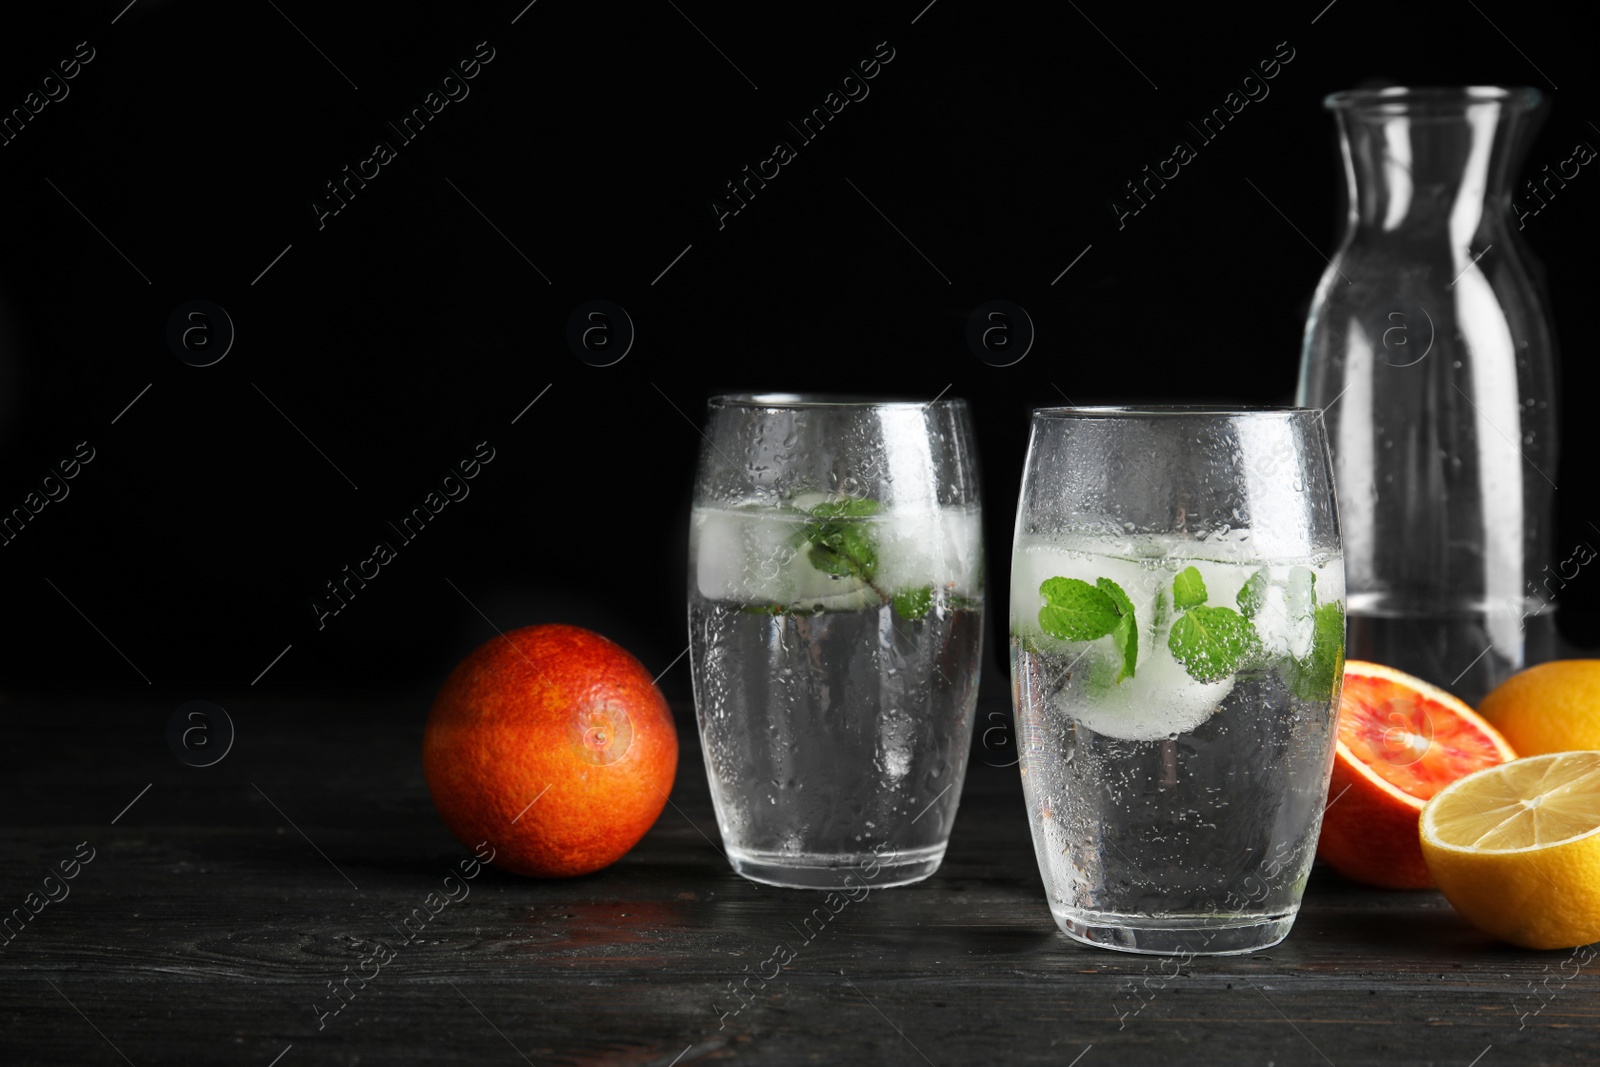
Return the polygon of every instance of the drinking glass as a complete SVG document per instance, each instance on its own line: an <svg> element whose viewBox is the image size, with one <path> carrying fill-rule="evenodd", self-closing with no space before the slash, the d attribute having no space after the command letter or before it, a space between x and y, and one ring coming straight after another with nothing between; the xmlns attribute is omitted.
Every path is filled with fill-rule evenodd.
<svg viewBox="0 0 1600 1067"><path fill-rule="evenodd" d="M977 472L967 405L959 399L913 402L770 394L711 398L692 505L688 601L694 693L706 768L726 855L739 875L774 885L818 889L901 885L924 879L938 868L946 849L968 757L982 641L982 549Z"/></svg>
<svg viewBox="0 0 1600 1067"><path fill-rule="evenodd" d="M1156 954L1230 954L1270 947L1288 934L1313 860L1334 752L1345 637L1343 562L1328 447L1320 410L1286 408L1243 410L1150 407L1035 410L1016 523L1011 592L1012 674L1023 784L1041 874L1057 925L1073 939L1108 948Z"/></svg>

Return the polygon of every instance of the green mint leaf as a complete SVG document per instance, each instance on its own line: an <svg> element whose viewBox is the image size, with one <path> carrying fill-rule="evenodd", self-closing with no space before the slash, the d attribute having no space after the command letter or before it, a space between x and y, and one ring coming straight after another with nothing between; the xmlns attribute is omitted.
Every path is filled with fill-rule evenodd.
<svg viewBox="0 0 1600 1067"><path fill-rule="evenodd" d="M1181 611L1203 604L1207 598L1208 594L1200 572L1192 565L1178 573L1174 580L1173 590L1175 607Z"/></svg>
<svg viewBox="0 0 1600 1067"><path fill-rule="evenodd" d="M1111 598L1115 605L1120 616L1131 618L1134 614L1134 606L1124 590L1117 583L1110 579L1102 577L1096 580L1096 588Z"/></svg>
<svg viewBox="0 0 1600 1067"><path fill-rule="evenodd" d="M1117 683L1134 676L1138 655L1138 632L1134 615L1130 613L1121 618L1112 633L1113 642L1121 654L1122 660L1116 679Z"/></svg>
<svg viewBox="0 0 1600 1067"><path fill-rule="evenodd" d="M1236 598L1241 614L1247 619L1255 616L1264 604L1268 582L1265 569L1258 569L1249 578L1241 589Z"/></svg>
<svg viewBox="0 0 1600 1067"><path fill-rule="evenodd" d="M1291 660L1288 667L1287 680L1296 697L1305 700L1326 700L1331 698L1335 681L1342 675L1345 649L1345 618L1343 606L1336 602L1317 607L1314 618L1312 647L1304 660Z"/></svg>
<svg viewBox="0 0 1600 1067"><path fill-rule="evenodd" d="M1138 633L1134 606L1122 588L1112 580L1103 577L1096 580L1096 587L1110 597L1116 605L1120 617L1112 632L1113 641L1122 656L1122 662L1116 679L1117 683L1134 675L1137 663L1138 645Z"/></svg>
<svg viewBox="0 0 1600 1067"><path fill-rule="evenodd" d="M814 541L809 551L809 560L816 569L836 577L852 577L869 582L875 577L877 564L876 553L870 537L865 531L847 529L844 534L833 539L836 543L830 544L825 540Z"/></svg>
<svg viewBox="0 0 1600 1067"><path fill-rule="evenodd" d="M851 577L870 582L876 574L877 551L871 530L864 523L822 521L807 523L804 527L805 538L810 544L808 559L815 568L834 577ZM820 503L812 508L810 514L816 518L859 517L876 513L881 506L875 501L863 498Z"/></svg>
<svg viewBox="0 0 1600 1067"><path fill-rule="evenodd" d="M848 498L840 500L823 502L815 505L809 510L809 514L819 518L862 517L878 514L881 510L881 504L875 500L864 498Z"/></svg>
<svg viewBox="0 0 1600 1067"><path fill-rule="evenodd" d="M813 542L808 552L808 558L813 567L822 572L837 577L850 577L852 573L851 562L841 552L821 542Z"/></svg>
<svg viewBox="0 0 1600 1067"><path fill-rule="evenodd" d="M1039 589L1046 602L1039 612L1040 627L1051 637L1077 641L1095 640L1110 635L1120 656L1114 683L1133 676L1137 663L1138 635L1134 606L1122 588L1111 579L1099 578L1094 586L1078 579L1057 577L1046 580Z"/></svg>
<svg viewBox="0 0 1600 1067"><path fill-rule="evenodd" d="M845 526L841 542L842 550L854 563L857 576L868 582L876 575L877 560L876 547L870 530L862 524L850 524Z"/></svg>
<svg viewBox="0 0 1600 1067"><path fill-rule="evenodd" d="M932 607L934 591L932 585L897 593L892 599L893 609L895 613L910 621L915 621L924 617Z"/></svg>
<svg viewBox="0 0 1600 1067"><path fill-rule="evenodd" d="M1232 608L1196 606L1174 622L1169 637L1168 646L1175 660L1184 666L1190 676L1203 683L1217 682L1234 673L1259 648L1259 640L1251 623Z"/></svg>
<svg viewBox="0 0 1600 1067"><path fill-rule="evenodd" d="M1061 639L1079 641L1094 640L1112 633L1121 618L1117 603L1108 593L1078 579L1052 576L1040 585L1040 592L1046 602L1039 612L1040 626L1046 634Z"/></svg>

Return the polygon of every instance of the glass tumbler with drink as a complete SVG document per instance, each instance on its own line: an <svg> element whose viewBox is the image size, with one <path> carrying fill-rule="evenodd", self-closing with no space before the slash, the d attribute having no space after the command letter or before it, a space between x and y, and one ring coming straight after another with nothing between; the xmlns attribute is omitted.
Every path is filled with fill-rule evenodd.
<svg viewBox="0 0 1600 1067"><path fill-rule="evenodd" d="M1067 935L1090 944L1133 952L1211 954L1244 952L1275 945L1289 933L1315 851L1334 749L1345 634L1343 566L1328 449L1320 412L1302 409L1219 411L1188 408L1036 410L1018 510L1011 587L1012 672L1024 789L1040 869L1054 918Z"/></svg>
<svg viewBox="0 0 1600 1067"><path fill-rule="evenodd" d="M749 879L783 886L824 889L907 884L937 870L949 839L968 757L981 651L983 598L978 487L969 416L964 401L896 402L771 394L715 397L710 402L691 515L689 594L690 649L698 724L723 845L735 870Z"/></svg>

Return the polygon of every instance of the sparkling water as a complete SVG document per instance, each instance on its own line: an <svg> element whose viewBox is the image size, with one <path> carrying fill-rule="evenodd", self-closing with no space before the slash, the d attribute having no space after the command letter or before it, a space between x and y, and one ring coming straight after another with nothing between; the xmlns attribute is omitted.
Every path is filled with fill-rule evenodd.
<svg viewBox="0 0 1600 1067"><path fill-rule="evenodd" d="M695 508L691 524L690 627L698 721L723 844L734 867L748 877L783 885L838 886L843 872L853 868L864 883L882 886L915 881L938 868L953 822L970 743L982 634L981 536L977 510L877 511L819 519L808 511L832 502L806 498L785 507ZM829 554L827 544L841 545L844 554Z"/></svg>
<svg viewBox="0 0 1600 1067"><path fill-rule="evenodd" d="M1014 561L1011 635L1023 781L1042 876L1057 925L1074 938L1115 948L1162 953L1246 951L1279 941L1292 923L1315 851L1336 733L1337 671L1343 649L1343 568L1340 558L1256 559L1247 530L1208 540L1159 537L1021 539ZM1116 582L1135 607L1137 652L1133 674L1118 681L1124 652L1111 637L1077 641L1048 636L1040 624L1041 584L1054 577ZM1233 670L1191 673L1169 644L1174 626L1187 611L1175 588L1182 573L1190 607L1196 594L1189 567L1202 579L1205 606L1239 613L1256 636Z"/></svg>

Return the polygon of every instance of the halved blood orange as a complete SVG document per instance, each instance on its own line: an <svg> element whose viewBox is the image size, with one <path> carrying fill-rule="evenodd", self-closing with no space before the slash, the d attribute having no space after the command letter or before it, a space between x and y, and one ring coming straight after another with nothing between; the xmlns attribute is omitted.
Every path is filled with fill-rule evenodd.
<svg viewBox="0 0 1600 1067"><path fill-rule="evenodd" d="M1500 733L1461 700L1418 678L1378 664L1353 660L1345 662L1335 759L1317 855L1352 880L1387 888L1431 888L1435 884L1424 862L1419 835L1419 818L1426 801L1448 784L1472 772L1517 758Z"/></svg>

